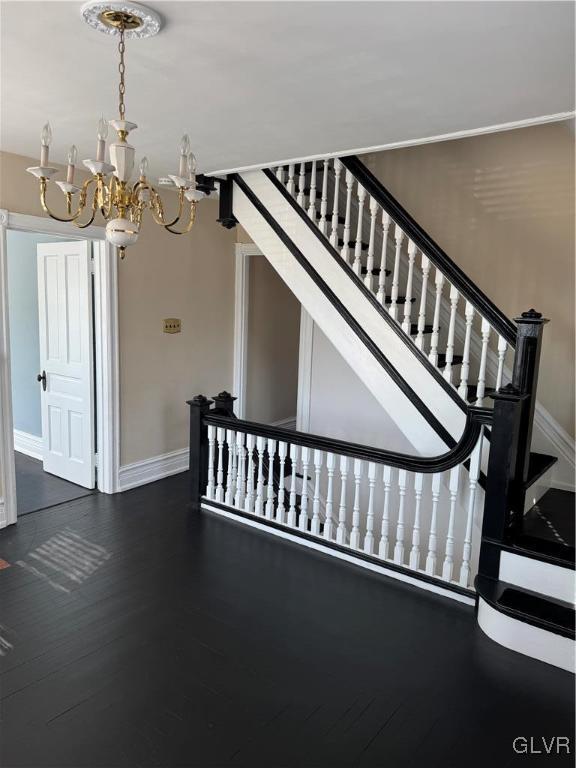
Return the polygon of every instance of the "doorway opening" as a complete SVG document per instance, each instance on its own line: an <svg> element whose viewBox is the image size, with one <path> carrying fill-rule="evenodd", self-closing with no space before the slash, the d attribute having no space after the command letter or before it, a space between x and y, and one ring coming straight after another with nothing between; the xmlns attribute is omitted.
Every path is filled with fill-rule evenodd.
<svg viewBox="0 0 576 768"><path fill-rule="evenodd" d="M94 493L97 484L95 462L97 443L95 415L94 301L92 242L87 240L69 240L34 232L8 231L6 237L9 334L11 357L10 378L12 405L17 514L23 515Z"/></svg>
<svg viewBox="0 0 576 768"><path fill-rule="evenodd" d="M64 487L72 495L92 493L97 481L99 492L114 493L119 489L120 424L119 419L118 272L117 252L105 239L104 228L91 225L80 229L73 224L0 209L0 528L16 523L19 506L22 513L62 502ZM12 386L12 358L23 346L30 354L33 347L27 335L18 340L17 319L10 320L9 284L9 246L15 236L24 234L38 238L30 255L32 276L36 279L37 320L33 327L38 329L37 356L32 358L38 368L32 371L28 383L40 398L40 429L30 432L30 422L20 422L16 400L22 395L20 388ZM38 478L54 480L44 491L44 501L40 497ZM17 499L16 458L18 464L20 505ZM35 406L27 405L26 415L32 419ZM36 498L26 503L26 492Z"/></svg>

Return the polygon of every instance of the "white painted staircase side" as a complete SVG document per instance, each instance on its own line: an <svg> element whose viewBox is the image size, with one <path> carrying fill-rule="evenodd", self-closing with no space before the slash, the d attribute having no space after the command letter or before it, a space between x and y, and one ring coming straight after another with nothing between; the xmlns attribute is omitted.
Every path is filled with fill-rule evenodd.
<svg viewBox="0 0 576 768"><path fill-rule="evenodd" d="M446 446L424 417L360 340L352 329L244 193L236 183L234 190L234 214L306 310L402 430L415 451L423 455L436 455L445 451ZM342 270L329 250L293 209L270 179L261 170L241 174L243 180L341 302L416 394L439 419L456 441L461 436L465 421L464 413L435 378L408 348L346 272Z"/></svg>

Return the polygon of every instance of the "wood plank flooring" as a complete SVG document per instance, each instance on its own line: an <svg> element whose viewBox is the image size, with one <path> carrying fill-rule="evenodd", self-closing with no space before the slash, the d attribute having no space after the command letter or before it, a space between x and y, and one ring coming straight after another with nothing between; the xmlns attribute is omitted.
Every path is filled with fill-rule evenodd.
<svg viewBox="0 0 576 768"><path fill-rule="evenodd" d="M570 736L573 749L573 676L501 648L480 633L470 608L362 570L207 513L195 514L187 510L187 474L114 496L96 494L29 516L0 534L0 556L11 565L0 571L2 696L0 762L4 768L162 767L333 768L344 766L395 768L501 767L525 764L528 756L513 753L514 737ZM530 764L572 765L573 756L529 756Z"/></svg>
<svg viewBox="0 0 576 768"><path fill-rule="evenodd" d="M35 511L76 499L96 492L72 483L50 474L44 471L42 462L19 452L15 452L15 460L18 516L25 515Z"/></svg>

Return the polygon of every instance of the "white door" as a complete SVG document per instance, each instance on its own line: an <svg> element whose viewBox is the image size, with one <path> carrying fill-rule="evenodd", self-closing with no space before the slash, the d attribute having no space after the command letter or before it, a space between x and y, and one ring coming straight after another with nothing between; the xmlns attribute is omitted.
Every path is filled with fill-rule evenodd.
<svg viewBox="0 0 576 768"><path fill-rule="evenodd" d="M92 324L92 305L90 243L85 241L38 244L37 248L40 343L40 375L44 471L91 489L95 486Z"/></svg>

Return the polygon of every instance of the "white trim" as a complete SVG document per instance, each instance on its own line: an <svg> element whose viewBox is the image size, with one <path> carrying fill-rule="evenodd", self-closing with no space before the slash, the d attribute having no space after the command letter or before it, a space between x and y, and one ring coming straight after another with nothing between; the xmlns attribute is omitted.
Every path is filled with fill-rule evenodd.
<svg viewBox="0 0 576 768"><path fill-rule="evenodd" d="M500 557L500 563L498 576L499 580L539 594L576 605L575 587L576 587L574 570L568 566L564 567L514 553L502 551Z"/></svg>
<svg viewBox="0 0 576 768"><path fill-rule="evenodd" d="M43 457L43 438L17 429L13 429L14 441L14 450L41 461Z"/></svg>
<svg viewBox="0 0 576 768"><path fill-rule="evenodd" d="M297 418L296 416L292 416L286 418L275 421L271 423L271 426L289 429L294 430L296 429Z"/></svg>
<svg viewBox="0 0 576 768"><path fill-rule="evenodd" d="M310 431L312 373L314 321L302 305L301 309L299 349L297 402L296 430L306 432Z"/></svg>
<svg viewBox="0 0 576 768"><path fill-rule="evenodd" d="M119 472L119 490L124 491L162 479L172 475L187 471L189 466L189 451L187 447L178 450L121 466Z"/></svg>
<svg viewBox="0 0 576 768"><path fill-rule="evenodd" d="M380 565L355 557L352 553L348 554L323 545L319 540L318 542L300 537L291 533L287 530L282 530L265 525L254 520L238 516L233 513L213 506L207 501L203 500L201 505L203 509L240 523L318 551L391 578L398 580L471 606L475 605L475 597L469 597L445 588L439 585L418 579L397 571L388 569L385 565Z"/></svg>
<svg viewBox="0 0 576 768"><path fill-rule="evenodd" d="M95 301L95 335L98 372L95 393L98 414L99 470L98 486L101 491L108 493L116 492L118 488L119 442L119 383L117 298L117 260L114 248L105 242L105 228L98 226L90 226L80 230L73 223L59 222L48 218L0 210L0 483L4 492L4 515L0 515L0 527L16 522L17 516L10 371L8 307L6 230L32 232L67 238L99 241L94 249Z"/></svg>
<svg viewBox="0 0 576 768"><path fill-rule="evenodd" d="M233 382L233 394L237 397L236 406L236 413L239 418L245 418L248 356L248 332L250 256L262 255L261 250L253 243L237 243L235 247L235 296L234 309L235 317L234 321Z"/></svg>
<svg viewBox="0 0 576 768"><path fill-rule="evenodd" d="M478 624L488 637L506 648L555 666L571 672L575 672L575 644L573 640L513 618L499 611L479 597L477 617Z"/></svg>
<svg viewBox="0 0 576 768"><path fill-rule="evenodd" d="M211 171L205 175L210 176L225 175L232 173L237 173L315 160L378 152L414 146L459 139L481 135L518 129L549 123L568 120L575 117L576 112L569 111L499 124L413 139L366 147L351 149L344 149L334 152L299 157L228 169Z"/></svg>

